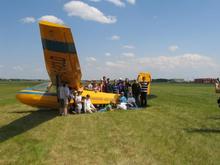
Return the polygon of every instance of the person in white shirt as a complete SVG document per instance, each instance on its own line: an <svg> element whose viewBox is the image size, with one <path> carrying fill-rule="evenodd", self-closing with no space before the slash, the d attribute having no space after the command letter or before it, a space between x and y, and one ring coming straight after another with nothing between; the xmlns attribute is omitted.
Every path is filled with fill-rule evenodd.
<svg viewBox="0 0 220 165"><path fill-rule="evenodd" d="M82 98L81 93L83 92L79 91L78 91L76 96L75 99L75 105L76 105L75 109L78 114L82 113L81 112L82 106Z"/></svg>
<svg viewBox="0 0 220 165"><path fill-rule="evenodd" d="M93 90L93 87L92 82L89 82L88 86L88 90Z"/></svg>
<svg viewBox="0 0 220 165"><path fill-rule="evenodd" d="M86 98L84 104L84 109L86 114L86 112L91 113L96 112L96 108L94 106L91 102L90 97L90 95L86 95Z"/></svg>
<svg viewBox="0 0 220 165"><path fill-rule="evenodd" d="M217 78L215 83L216 89L219 88L220 88L219 86L220 84L219 78Z"/></svg>
<svg viewBox="0 0 220 165"><path fill-rule="evenodd" d="M132 93L129 93L128 100L127 98L127 103L129 107L136 108L137 106L135 99L132 95Z"/></svg>

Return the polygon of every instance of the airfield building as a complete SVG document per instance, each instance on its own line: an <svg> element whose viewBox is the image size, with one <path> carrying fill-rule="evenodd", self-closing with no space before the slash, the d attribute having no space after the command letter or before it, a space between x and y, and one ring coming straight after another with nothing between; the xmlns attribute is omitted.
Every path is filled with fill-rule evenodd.
<svg viewBox="0 0 220 165"><path fill-rule="evenodd" d="M210 84L211 84L215 83L216 79L212 78L197 78L199 79L194 79L194 82L197 83Z"/></svg>

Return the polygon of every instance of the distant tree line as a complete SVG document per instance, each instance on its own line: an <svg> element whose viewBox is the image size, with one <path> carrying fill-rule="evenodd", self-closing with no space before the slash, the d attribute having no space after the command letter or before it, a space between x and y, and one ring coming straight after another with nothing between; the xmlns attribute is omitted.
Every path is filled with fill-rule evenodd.
<svg viewBox="0 0 220 165"><path fill-rule="evenodd" d="M182 83L187 82L183 79L170 79L160 78L158 79L152 79L152 82L156 82L167 83Z"/></svg>
<svg viewBox="0 0 220 165"><path fill-rule="evenodd" d="M49 80L39 79L8 79L0 78L0 81L35 81L39 82L43 81L47 81Z"/></svg>

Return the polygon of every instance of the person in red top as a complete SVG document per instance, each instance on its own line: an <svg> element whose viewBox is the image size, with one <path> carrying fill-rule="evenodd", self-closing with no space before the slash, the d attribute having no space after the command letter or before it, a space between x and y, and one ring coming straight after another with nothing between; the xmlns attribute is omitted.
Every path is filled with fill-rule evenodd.
<svg viewBox="0 0 220 165"><path fill-rule="evenodd" d="M103 78L101 81L101 91L103 92L107 92L107 84L106 77L104 75Z"/></svg>

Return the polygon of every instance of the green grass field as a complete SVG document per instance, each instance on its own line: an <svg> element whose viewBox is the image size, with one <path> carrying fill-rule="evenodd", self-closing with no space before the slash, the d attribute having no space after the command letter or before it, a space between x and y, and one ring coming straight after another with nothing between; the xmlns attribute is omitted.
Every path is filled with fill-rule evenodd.
<svg viewBox="0 0 220 165"><path fill-rule="evenodd" d="M220 110L216 103L217 96L214 92L214 87L210 85L180 84L153 84L152 89L153 96L149 100L149 108L137 111L122 111L81 115L70 115L66 117L58 117L56 111L41 110L23 105L16 101L15 96L16 91L35 84L31 83L14 83L0 83L0 164L81 164L120 164L124 165L133 164L191 164L195 165L220 164Z"/></svg>

